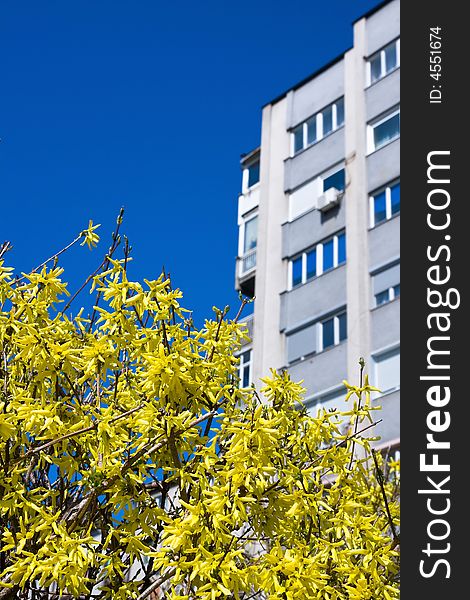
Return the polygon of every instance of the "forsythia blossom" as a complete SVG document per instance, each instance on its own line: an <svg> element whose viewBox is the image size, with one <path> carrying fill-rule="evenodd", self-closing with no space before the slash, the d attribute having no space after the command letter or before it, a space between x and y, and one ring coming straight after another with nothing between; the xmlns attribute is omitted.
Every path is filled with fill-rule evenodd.
<svg viewBox="0 0 470 600"><path fill-rule="evenodd" d="M182 295L164 275L141 283L127 280L126 260L113 258L91 282L103 300L90 318L80 311L74 319L57 312L56 304L67 291L58 266L17 279L0 263L0 589L3 598L56 597L118 599L158 597L193 600L236 599L339 600L398 599L399 462L376 455L384 478L376 479L368 435L375 435L369 423L374 417L368 379L361 388L345 384L345 397L354 396L354 404L339 402L336 410L310 415L302 406L303 388L285 373L272 372L259 395L254 389L239 389L237 354L246 335L245 325L227 320L225 309L196 330L180 303ZM89 248L99 241L92 221L82 235Z"/></svg>

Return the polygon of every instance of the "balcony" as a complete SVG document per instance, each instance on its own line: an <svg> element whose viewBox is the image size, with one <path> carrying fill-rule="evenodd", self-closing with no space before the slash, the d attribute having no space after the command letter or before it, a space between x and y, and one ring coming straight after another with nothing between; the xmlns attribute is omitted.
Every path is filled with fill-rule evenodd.
<svg viewBox="0 0 470 600"><path fill-rule="evenodd" d="M237 258L236 273L236 280L235 285L236 289L241 291L245 295L252 298L254 295L255 276L256 266L256 247L247 252L242 256Z"/></svg>

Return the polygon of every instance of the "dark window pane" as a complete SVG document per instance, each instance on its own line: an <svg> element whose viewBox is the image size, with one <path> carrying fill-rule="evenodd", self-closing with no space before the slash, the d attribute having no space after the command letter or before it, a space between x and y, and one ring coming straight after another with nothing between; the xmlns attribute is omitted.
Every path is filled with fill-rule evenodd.
<svg viewBox="0 0 470 600"><path fill-rule="evenodd" d="M380 52L370 60L371 82L372 83L377 80L381 77L381 61Z"/></svg>
<svg viewBox="0 0 470 600"><path fill-rule="evenodd" d="M244 364L245 363L249 362L251 358L251 350L249 350L241 354Z"/></svg>
<svg viewBox="0 0 470 600"><path fill-rule="evenodd" d="M397 184L390 188L391 192L391 211L392 215L398 213L400 210L400 183Z"/></svg>
<svg viewBox="0 0 470 600"><path fill-rule="evenodd" d="M344 98L340 98L336 103L337 119L337 127L340 127L344 122Z"/></svg>
<svg viewBox="0 0 470 600"><path fill-rule="evenodd" d="M346 260L346 243L345 234L344 232L338 235L338 264L343 264Z"/></svg>
<svg viewBox="0 0 470 600"><path fill-rule="evenodd" d="M332 106L328 106L330 107L325 108L323 112L323 134L324 136L331 132L333 128L333 119Z"/></svg>
<svg viewBox="0 0 470 600"><path fill-rule="evenodd" d="M334 345L334 319L332 318L322 323L323 341L323 349L327 348Z"/></svg>
<svg viewBox="0 0 470 600"><path fill-rule="evenodd" d="M248 186L250 187L254 185L259 182L260 176L260 165L259 161L248 167L249 174L248 181Z"/></svg>
<svg viewBox="0 0 470 600"><path fill-rule="evenodd" d="M375 224L376 224L386 219L386 195L384 191L374 196L374 220Z"/></svg>
<svg viewBox="0 0 470 600"><path fill-rule="evenodd" d="M341 191L344 190L345 184L345 170L341 169L323 180L323 189L324 193L327 189L335 188Z"/></svg>
<svg viewBox="0 0 470 600"><path fill-rule="evenodd" d="M379 125L374 127L374 147L375 149L379 148L391 140L395 138L399 135L400 129L400 115L401 114L397 113Z"/></svg>
<svg viewBox="0 0 470 600"><path fill-rule="evenodd" d="M294 136L294 152L296 153L303 149L303 125L299 125L293 132Z"/></svg>
<svg viewBox="0 0 470 600"><path fill-rule="evenodd" d="M389 301L389 291L388 289L375 295L376 303L377 307Z"/></svg>
<svg viewBox="0 0 470 600"><path fill-rule="evenodd" d="M307 280L308 280L316 276L316 249L314 249L307 253Z"/></svg>
<svg viewBox="0 0 470 600"><path fill-rule="evenodd" d="M398 284L393 287L395 298L398 298L400 295L400 284Z"/></svg>
<svg viewBox="0 0 470 600"><path fill-rule="evenodd" d="M339 326L339 341L341 341L347 339L347 319L346 312L339 315L338 314Z"/></svg>
<svg viewBox="0 0 470 600"><path fill-rule="evenodd" d="M248 387L250 384L250 369L249 365L243 367L242 372L242 387Z"/></svg>
<svg viewBox="0 0 470 600"><path fill-rule="evenodd" d="M389 46L385 50L385 69L386 73L387 73L394 69L397 65L397 57L396 44L395 42Z"/></svg>
<svg viewBox="0 0 470 600"><path fill-rule="evenodd" d="M333 238L327 242L323 244L323 271L327 271L329 269L333 268L334 264L333 259Z"/></svg>
<svg viewBox="0 0 470 600"><path fill-rule="evenodd" d="M292 285L293 287L301 283L302 283L302 257L299 257L292 262Z"/></svg>
<svg viewBox="0 0 470 600"><path fill-rule="evenodd" d="M316 117L317 116L313 116L307 123L307 144L311 144L315 142L317 138Z"/></svg>

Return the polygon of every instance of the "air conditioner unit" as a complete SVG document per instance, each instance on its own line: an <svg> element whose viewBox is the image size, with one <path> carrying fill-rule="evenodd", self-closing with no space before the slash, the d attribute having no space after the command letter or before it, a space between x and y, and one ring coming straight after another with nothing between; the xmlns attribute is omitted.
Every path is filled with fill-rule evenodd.
<svg viewBox="0 0 470 600"><path fill-rule="evenodd" d="M343 195L343 192L338 190L335 188L328 188L323 194L318 197L317 204L317 209L324 212L338 205Z"/></svg>

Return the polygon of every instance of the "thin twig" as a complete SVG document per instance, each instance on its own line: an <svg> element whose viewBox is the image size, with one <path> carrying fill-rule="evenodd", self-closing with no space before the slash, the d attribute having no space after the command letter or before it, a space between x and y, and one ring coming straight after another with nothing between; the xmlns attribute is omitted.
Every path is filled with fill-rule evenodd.
<svg viewBox="0 0 470 600"><path fill-rule="evenodd" d="M65 252L78 242L83 237L82 233L77 237L65 247L61 250L53 255L45 261L31 271L27 274L17 279L16 283L18 283L27 277L27 275L35 273L44 266L52 260L56 259L59 256Z"/></svg>
<svg viewBox="0 0 470 600"><path fill-rule="evenodd" d="M18 459L17 462L21 462L33 455L63 441L81 434L97 429L101 421L97 421L91 425L70 433L66 434L30 450L25 454ZM110 418L109 424L116 422L116 421L128 416L142 408L142 405L134 408L111 419Z"/></svg>
<svg viewBox="0 0 470 600"><path fill-rule="evenodd" d="M389 505L384 486L384 482L383 475L378 463L376 455L376 451L372 448L372 456L374 461L376 473L376 477L379 484L384 502L388 520L393 536L393 540L398 543L399 539L399 536L396 531L390 511Z"/></svg>
<svg viewBox="0 0 470 600"><path fill-rule="evenodd" d="M360 388L362 388L363 377L363 373L365 365L365 361L362 357L359 361L360 367ZM355 440L353 439L351 450L351 456L349 465L347 470L350 470L354 459L355 445ZM354 431L354 437L357 433L357 429L360 416L356 415ZM360 395L359 394L358 411L362 410L361 409L362 397L362 391Z"/></svg>

